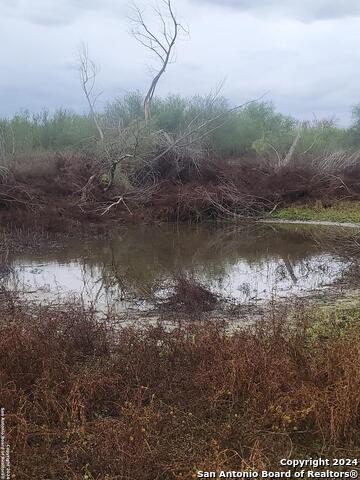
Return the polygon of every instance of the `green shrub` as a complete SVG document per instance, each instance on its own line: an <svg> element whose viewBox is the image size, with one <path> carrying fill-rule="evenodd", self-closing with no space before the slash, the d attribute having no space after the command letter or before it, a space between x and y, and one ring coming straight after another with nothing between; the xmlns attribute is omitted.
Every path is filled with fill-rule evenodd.
<svg viewBox="0 0 360 480"><path fill-rule="evenodd" d="M170 95L164 98L154 97L152 107L152 123L147 127L155 131L164 131L174 137L180 137L191 123L192 129L211 119L208 129L213 131L202 139L204 149L219 157L239 156L250 153L269 156L273 158L277 155L284 157L292 144L298 123L294 118L278 113L271 102L254 102L237 111L229 112L232 106L224 97L200 96L184 97L177 95ZM8 119L0 119L1 152L2 156L40 151L77 150L94 150L98 136L96 129L90 116L78 114L64 109L60 109L52 113L46 110L33 116L26 110ZM338 128L333 121L321 121L309 122L303 125L301 138L296 150L296 154L309 153L316 155L320 153L338 151L343 149L360 145L360 107L354 107L354 124L348 129ZM121 97L106 105L103 112L99 113L99 120L107 134L119 137L119 131L143 123L143 95L139 92L133 92Z"/></svg>

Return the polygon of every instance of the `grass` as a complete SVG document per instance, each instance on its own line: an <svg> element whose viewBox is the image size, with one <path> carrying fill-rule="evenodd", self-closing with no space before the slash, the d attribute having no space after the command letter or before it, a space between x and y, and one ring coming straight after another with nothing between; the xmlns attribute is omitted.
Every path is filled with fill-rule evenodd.
<svg viewBox="0 0 360 480"><path fill-rule="evenodd" d="M283 220L315 221L327 221L343 223L345 222L358 223L360 224L360 202L356 201L341 202L336 202L332 205L328 207L324 207L322 203L320 202L314 205L289 206L273 213L271 217Z"/></svg>
<svg viewBox="0 0 360 480"><path fill-rule="evenodd" d="M313 315L316 319L308 329L308 333L310 337L318 339L321 338L328 338L329 335L337 337L345 335L356 325L360 324L360 301L355 295L346 298L337 300L335 304L319 306L315 307L313 311Z"/></svg>
<svg viewBox="0 0 360 480"><path fill-rule="evenodd" d="M0 397L6 412L7 441L11 444L12 472L16 479L38 478L57 479L125 479L139 480L196 478L197 470L279 469L280 458L332 457L355 458L360 455L360 341L359 308L352 312L346 328L337 329L329 311L310 309L298 304L295 309L274 307L252 326L246 326L231 334L214 320L187 322L183 314L181 326L169 330L162 326L114 327L114 323L103 323L75 303L39 307L28 303L18 303L9 295L1 297L0 338ZM314 328L320 322L321 330Z"/></svg>

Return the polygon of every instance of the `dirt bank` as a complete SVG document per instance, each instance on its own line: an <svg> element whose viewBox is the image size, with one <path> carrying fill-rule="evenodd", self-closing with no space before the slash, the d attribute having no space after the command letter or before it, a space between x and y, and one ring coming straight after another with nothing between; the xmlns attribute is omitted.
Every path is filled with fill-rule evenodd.
<svg viewBox="0 0 360 480"><path fill-rule="evenodd" d="M0 178L0 224L15 229L43 231L49 234L66 233L70 235L85 230L94 233L104 233L122 223L171 222L192 222L248 219L266 215L270 213L277 218L290 220L353 221L360 223L358 204L350 205L360 199L360 169L354 166L343 167L335 171L321 171L311 163L295 163L278 169L259 157L221 160L207 159L195 165L191 162L184 162L174 170L173 159L163 159L161 165L154 165L152 173L140 176L141 171L129 177L127 187L114 180L109 189L104 185L102 176L97 173L98 158L74 155L33 158L31 165L23 158L15 163L8 175ZM336 211L335 205L346 197L347 206L339 218L329 218L325 216ZM324 217L307 218L303 204L314 206ZM286 214L288 206L300 209L302 216L293 217L295 211Z"/></svg>

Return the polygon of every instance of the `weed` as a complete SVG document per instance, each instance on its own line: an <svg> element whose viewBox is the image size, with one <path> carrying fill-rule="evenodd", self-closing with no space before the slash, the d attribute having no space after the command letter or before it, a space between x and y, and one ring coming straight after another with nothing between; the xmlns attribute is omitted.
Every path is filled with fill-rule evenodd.
<svg viewBox="0 0 360 480"><path fill-rule="evenodd" d="M332 457L338 454L351 458L359 455L360 338L359 324L355 321L338 335L314 335L311 325L320 319L317 311L297 308L290 323L286 308L274 307L258 322L229 334L223 326L214 321L185 323L171 331L160 325L152 327L122 327L100 322L91 313L72 303L40 307L20 302L13 311L2 308L0 326L0 399L6 411L7 439L11 445L13 474L19 479L32 478L64 479L93 478L172 479L191 478L199 470L278 469L280 459L291 455L296 458L318 455Z"/></svg>

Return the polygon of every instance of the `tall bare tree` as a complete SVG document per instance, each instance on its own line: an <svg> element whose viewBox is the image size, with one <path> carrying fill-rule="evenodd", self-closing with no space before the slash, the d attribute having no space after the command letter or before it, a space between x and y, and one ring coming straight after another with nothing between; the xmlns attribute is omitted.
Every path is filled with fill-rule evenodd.
<svg viewBox="0 0 360 480"><path fill-rule="evenodd" d="M144 113L145 121L148 122L151 118L151 105L157 85L160 79L165 72L167 67L174 59L174 50L177 39L181 30L185 31L185 29L178 21L174 13L171 0L162 0L163 8L159 9L154 7L153 9L159 21L160 27L156 30L151 28L144 18L143 11L136 5L134 5L134 17L131 19L133 23L132 33L138 42L147 49L151 51L156 58L160 61L160 65L153 78L144 100Z"/></svg>
<svg viewBox="0 0 360 480"><path fill-rule="evenodd" d="M95 89L96 79L99 72L99 68L95 63L89 56L88 47L83 43L79 48L79 71L81 86L86 98L89 108L91 116L94 122L99 135L101 141L104 141L104 134L97 116L95 109L95 105L99 95L95 93Z"/></svg>
<svg viewBox="0 0 360 480"><path fill-rule="evenodd" d="M100 93L95 93L96 80L99 70L94 61L90 58L87 46L83 43L79 49L79 70L81 86L88 104L90 113L98 132L101 146L101 151L106 164L101 167L108 170L108 182L104 187L104 191L110 190L114 182L115 174L117 167L126 159L133 157L132 154L121 152L121 139L113 140L110 138L106 138L102 127L95 110L95 105ZM87 193L97 175L92 175L82 190L82 198L83 204L86 200ZM123 172L120 174L122 186L127 190L129 182L126 176Z"/></svg>

